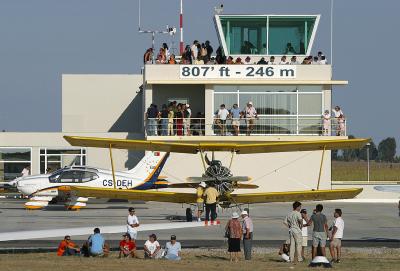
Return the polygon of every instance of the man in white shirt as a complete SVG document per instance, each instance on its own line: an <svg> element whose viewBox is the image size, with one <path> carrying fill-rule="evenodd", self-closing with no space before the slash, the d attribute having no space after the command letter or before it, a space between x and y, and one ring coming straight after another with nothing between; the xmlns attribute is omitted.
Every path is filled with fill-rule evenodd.
<svg viewBox="0 0 400 271"><path fill-rule="evenodd" d="M139 221L136 215L135 214L135 209L132 207L128 208L129 214L127 218L127 232L131 237L131 239L135 241L137 238L137 229L139 226Z"/></svg>
<svg viewBox="0 0 400 271"><path fill-rule="evenodd" d="M171 235L170 242L168 242L166 243L165 252L165 258L169 260L181 260L181 243L176 241L176 237L175 235Z"/></svg>
<svg viewBox="0 0 400 271"><path fill-rule="evenodd" d="M342 216L342 212L341 209L335 209L334 215L335 219L332 226L332 231L330 235L330 253L332 257L331 263L332 262L340 263L341 251L341 240L343 237L344 225L344 221L341 216Z"/></svg>
<svg viewBox="0 0 400 271"><path fill-rule="evenodd" d="M190 46L192 59L192 63L193 65L195 61L196 61L198 57L198 48L197 46L198 42L199 41L195 40L194 41L191 47Z"/></svg>
<svg viewBox="0 0 400 271"><path fill-rule="evenodd" d="M300 212L302 216L302 221L303 225L302 230L302 249L301 254L303 261L305 258L304 254L305 250L305 249L308 245L308 232L307 221L308 223L307 211L306 209L302 209Z"/></svg>
<svg viewBox="0 0 400 271"><path fill-rule="evenodd" d="M220 108L217 113L217 117L221 126L221 135L225 135L226 133L226 121L229 115L229 111L225 108L225 104L221 104Z"/></svg>
<svg viewBox="0 0 400 271"><path fill-rule="evenodd" d="M281 57L281 62L280 60L279 65L286 65L290 63L287 61L287 57L285 55Z"/></svg>
<svg viewBox="0 0 400 271"><path fill-rule="evenodd" d="M245 260L251 260L252 248L252 244L254 228L252 220L249 216L249 215L248 211L244 210L241 212L241 216L243 220L242 222L243 240L243 248L244 252Z"/></svg>

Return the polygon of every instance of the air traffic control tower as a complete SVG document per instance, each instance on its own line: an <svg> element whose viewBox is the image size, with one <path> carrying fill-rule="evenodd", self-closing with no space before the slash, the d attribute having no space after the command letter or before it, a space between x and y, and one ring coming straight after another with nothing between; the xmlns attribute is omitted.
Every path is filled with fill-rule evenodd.
<svg viewBox="0 0 400 271"><path fill-rule="evenodd" d="M147 131L146 138L152 140L210 141L221 142L235 140L250 142L263 141L279 142L283 141L314 140L322 140L346 137L345 126L340 132L338 123L333 117L329 122L329 131L324 131L322 115L327 110L332 111L332 85L347 85L347 81L332 79L332 66L328 64L300 64L306 56L310 55L321 15L215 15L214 21L220 45L226 58L231 55L235 61L239 56L244 63L246 58L250 56L250 61L244 65L160 65L154 64L144 65L143 110L154 104L159 106L173 102L189 104L192 112L190 137L186 135L186 131L180 132L174 131L173 136L161 135L163 131ZM322 151L248 155L239 155L235 158L232 168L235 174L253 176L253 182L260 186L260 190L274 191L316 188L319 172ZM235 104L244 111L248 102L253 104L259 115L250 134L246 136L248 124L244 118L239 121L239 136L235 136L234 127L229 119L222 129L221 124L216 113L223 103L228 110ZM201 174L200 157L175 154L171 156L168 169L173 176L189 176L194 168L198 168L197 174ZM322 188L331 188L331 171L330 150L325 153L321 180ZM283 55L287 57L287 63L295 55L298 63L294 65L280 63ZM262 57L268 62L271 56L275 56L275 63L262 65L257 64ZM230 154L217 154L224 162L229 164ZM149 119L144 128L148 128Z"/></svg>

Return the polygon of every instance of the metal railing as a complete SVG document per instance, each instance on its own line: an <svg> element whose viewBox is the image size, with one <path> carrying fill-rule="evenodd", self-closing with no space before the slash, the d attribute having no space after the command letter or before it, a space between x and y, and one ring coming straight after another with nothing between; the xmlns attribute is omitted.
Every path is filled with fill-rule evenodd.
<svg viewBox="0 0 400 271"><path fill-rule="evenodd" d="M162 118L153 118L145 120L146 136L203 136L207 135L212 136L267 135L302 135L325 136L346 136L346 121L340 121L334 118L324 122L323 118L300 116L259 116L261 117L251 119L247 118L221 120L223 119L214 118L212 122L207 122L205 118L176 118L172 119Z"/></svg>

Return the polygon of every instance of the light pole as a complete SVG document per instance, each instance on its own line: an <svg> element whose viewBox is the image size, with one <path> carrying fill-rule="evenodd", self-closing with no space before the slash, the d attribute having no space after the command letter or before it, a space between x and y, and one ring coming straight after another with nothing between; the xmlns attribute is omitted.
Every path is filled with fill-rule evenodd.
<svg viewBox="0 0 400 271"><path fill-rule="evenodd" d="M369 184L370 180L370 145L372 144L368 143L366 144L367 148L367 181Z"/></svg>

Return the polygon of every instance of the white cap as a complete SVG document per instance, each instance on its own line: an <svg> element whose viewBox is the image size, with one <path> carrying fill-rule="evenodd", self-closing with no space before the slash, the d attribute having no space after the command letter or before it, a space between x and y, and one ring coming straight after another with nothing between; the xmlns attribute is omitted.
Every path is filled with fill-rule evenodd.
<svg viewBox="0 0 400 271"><path fill-rule="evenodd" d="M202 182L198 185L204 188L206 187L206 183L204 182Z"/></svg>
<svg viewBox="0 0 400 271"><path fill-rule="evenodd" d="M244 209L241 213L241 215L248 215L248 212L245 210Z"/></svg>
<svg viewBox="0 0 400 271"><path fill-rule="evenodd" d="M249 105L253 105L252 101L249 101L248 103Z"/></svg>
<svg viewBox="0 0 400 271"><path fill-rule="evenodd" d="M186 104L186 107L190 107L190 104Z"/></svg>
<svg viewBox="0 0 400 271"><path fill-rule="evenodd" d="M234 219L239 218L239 214L237 212L233 212L232 215L233 220Z"/></svg>

